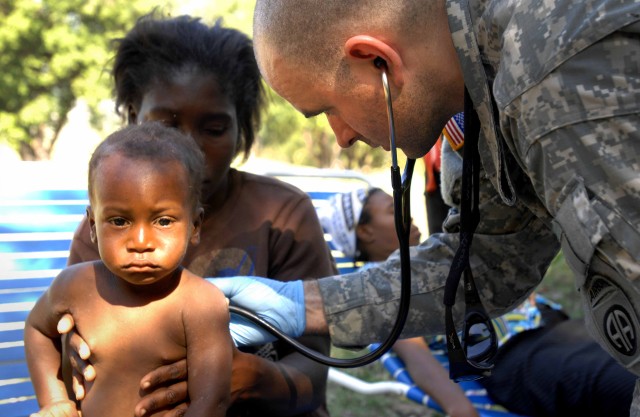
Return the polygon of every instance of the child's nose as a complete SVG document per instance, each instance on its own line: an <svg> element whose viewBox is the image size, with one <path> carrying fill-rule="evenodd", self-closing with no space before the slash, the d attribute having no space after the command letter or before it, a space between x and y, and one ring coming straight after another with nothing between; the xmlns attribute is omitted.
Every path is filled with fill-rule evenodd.
<svg viewBox="0 0 640 417"><path fill-rule="evenodd" d="M130 236L128 249L135 251L147 251L153 249L153 235L152 231L148 226L143 224L139 224L132 228L131 236Z"/></svg>

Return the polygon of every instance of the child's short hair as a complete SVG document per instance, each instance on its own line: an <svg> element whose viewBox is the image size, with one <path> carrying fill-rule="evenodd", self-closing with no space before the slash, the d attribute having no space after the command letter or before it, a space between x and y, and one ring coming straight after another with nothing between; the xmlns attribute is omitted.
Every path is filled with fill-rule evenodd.
<svg viewBox="0 0 640 417"><path fill-rule="evenodd" d="M183 166L188 177L190 197L194 210L200 207L201 188L205 170L205 162L204 155L193 138L176 129L164 126L161 122L147 122L141 124L127 126L113 133L98 145L93 153L89 163L88 180L88 188L90 201L94 196L94 178L97 168L102 160L109 155L118 154L131 159L158 162L176 161Z"/></svg>
<svg viewBox="0 0 640 417"><path fill-rule="evenodd" d="M122 38L115 40L116 52L112 73L115 83L116 113L122 114L121 109L132 105L139 107L145 92L155 82L168 80L182 71L191 71L195 70L204 75L211 75L217 80L220 90L234 103L240 132L237 154L244 152L245 160L249 155L259 126L261 113L264 102L264 90L260 73L254 55L252 42L249 37L240 31L222 26L221 19L212 26L208 26L197 19L186 15L168 19L159 17L153 12L139 19L134 27Z"/></svg>

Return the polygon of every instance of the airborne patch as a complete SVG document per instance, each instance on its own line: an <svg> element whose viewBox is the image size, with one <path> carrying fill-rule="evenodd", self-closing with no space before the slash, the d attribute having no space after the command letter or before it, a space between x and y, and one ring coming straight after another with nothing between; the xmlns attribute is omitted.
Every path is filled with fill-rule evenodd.
<svg viewBox="0 0 640 417"><path fill-rule="evenodd" d="M629 367L638 361L637 355L638 347L638 334L640 327L635 311L629 300L622 290L610 280L601 276L594 276L589 286L589 299L593 321L601 339L609 348L610 353L625 366Z"/></svg>

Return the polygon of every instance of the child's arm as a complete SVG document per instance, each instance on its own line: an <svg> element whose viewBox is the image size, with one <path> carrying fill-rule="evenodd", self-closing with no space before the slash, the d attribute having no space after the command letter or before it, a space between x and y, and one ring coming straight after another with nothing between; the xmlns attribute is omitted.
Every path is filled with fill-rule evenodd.
<svg viewBox="0 0 640 417"><path fill-rule="evenodd" d="M202 279L198 279L198 284L191 287L196 291L185 304L185 309L183 315L187 347L188 388L190 403L186 416L193 416L224 417L229 406L233 352L235 348L229 332L229 313L227 301L223 294L214 286Z"/></svg>
<svg viewBox="0 0 640 417"><path fill-rule="evenodd" d="M25 324L24 338L27 364L38 402L41 410L37 415L44 416L74 417L78 415L74 402L69 399L61 374L61 340L56 327L60 315L55 311L61 307L56 301L62 299L57 295L67 292L61 287L66 287L65 282L73 273L64 269L53 282L49 288L39 299L30 313ZM65 297L71 297L70 293Z"/></svg>

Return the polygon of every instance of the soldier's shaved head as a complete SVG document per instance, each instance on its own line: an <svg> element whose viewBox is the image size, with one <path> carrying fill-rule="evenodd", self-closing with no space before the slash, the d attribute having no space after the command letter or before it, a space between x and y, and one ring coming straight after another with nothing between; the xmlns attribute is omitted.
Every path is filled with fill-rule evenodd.
<svg viewBox="0 0 640 417"><path fill-rule="evenodd" d="M343 51L344 41L355 34L367 34L373 36L383 36L387 33L397 32L409 37L418 35L427 30L434 5L437 1L405 0L392 1L384 0L294 0L258 0L255 7L254 18L254 41L256 45L256 54L266 43L284 57L294 63L304 62L308 65L313 65L320 70L334 69Z"/></svg>

